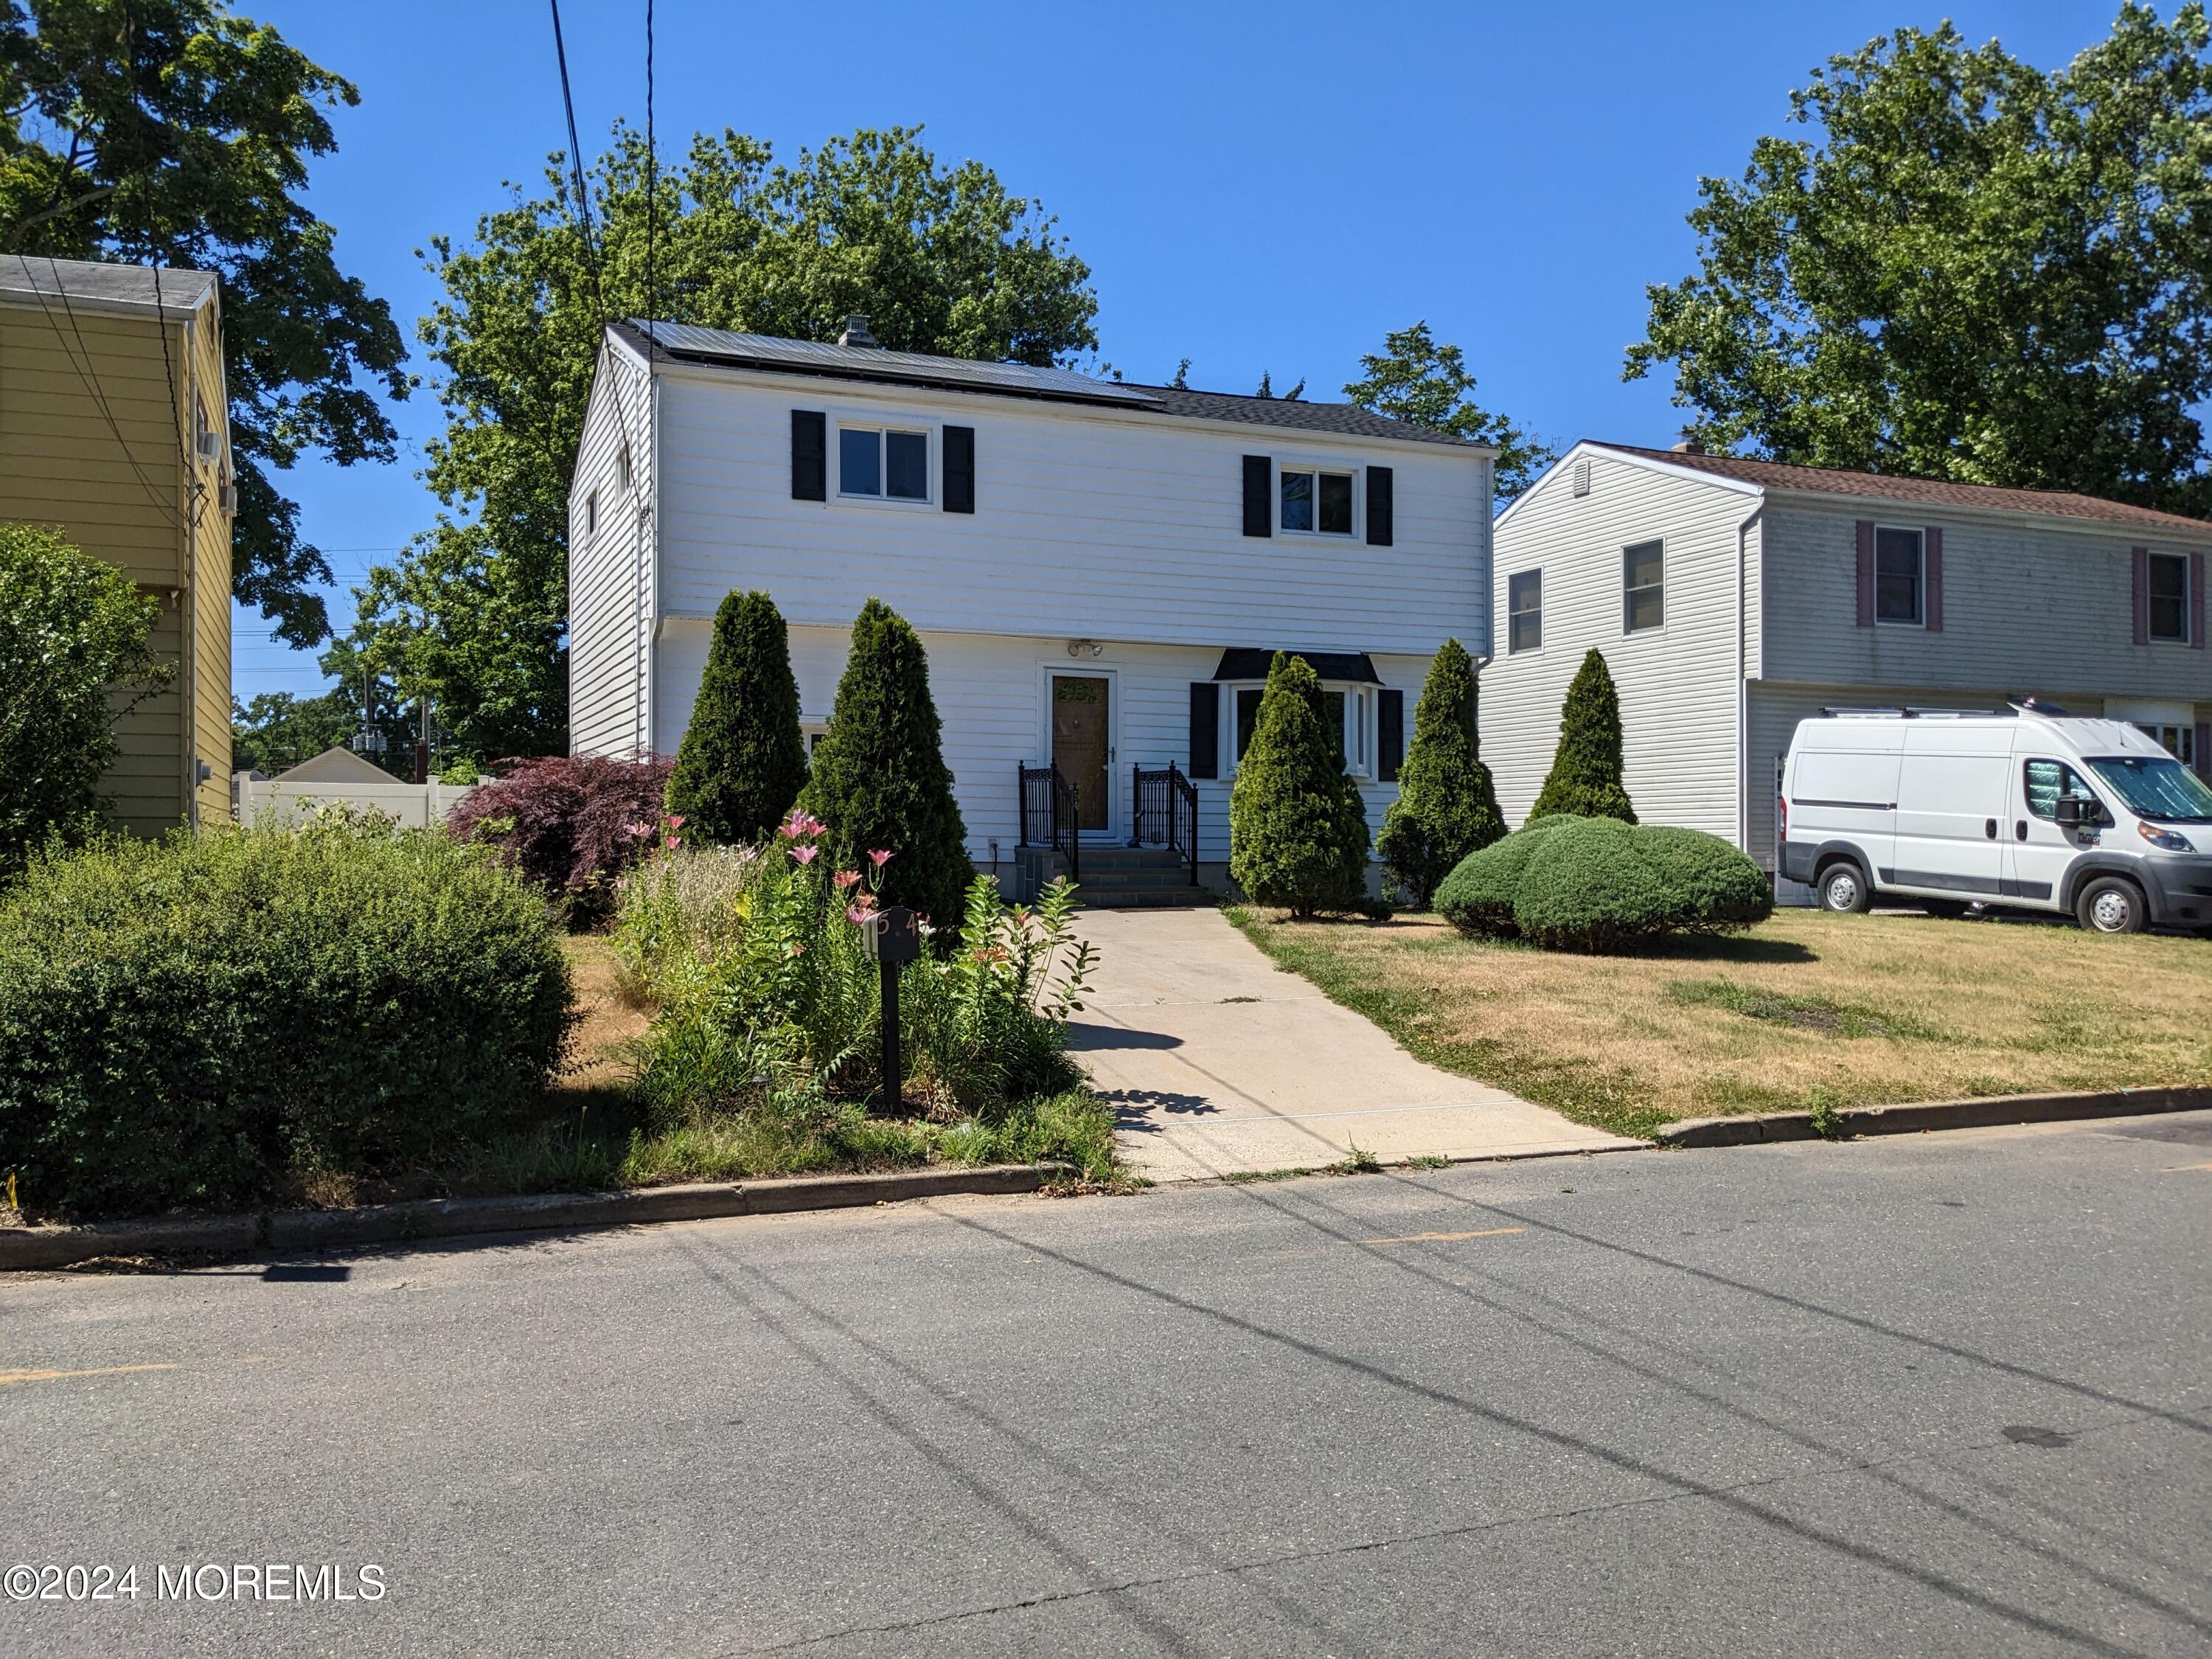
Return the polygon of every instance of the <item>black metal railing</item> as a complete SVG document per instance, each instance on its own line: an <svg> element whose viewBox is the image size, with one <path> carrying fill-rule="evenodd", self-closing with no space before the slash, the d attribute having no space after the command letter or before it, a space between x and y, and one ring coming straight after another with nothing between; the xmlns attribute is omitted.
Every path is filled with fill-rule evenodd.
<svg viewBox="0 0 2212 1659"><path fill-rule="evenodd" d="M1018 763L1020 847L1050 848L1067 858L1069 879L1080 883L1079 799L1073 787L1052 763L1038 769Z"/></svg>
<svg viewBox="0 0 2212 1659"><path fill-rule="evenodd" d="M1190 885L1197 886L1198 794L1193 783L1172 761L1163 769L1133 767L1133 846L1165 846L1181 853L1188 868Z"/></svg>

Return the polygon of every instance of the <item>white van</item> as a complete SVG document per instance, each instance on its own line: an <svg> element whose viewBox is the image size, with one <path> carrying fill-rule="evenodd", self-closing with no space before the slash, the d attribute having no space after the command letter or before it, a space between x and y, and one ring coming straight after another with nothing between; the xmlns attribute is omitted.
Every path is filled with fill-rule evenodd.
<svg viewBox="0 0 2212 1659"><path fill-rule="evenodd" d="M2063 912L2095 932L2129 933L2155 925L2212 932L2212 791L2148 735L2124 721L2078 717L2031 699L1999 712L1916 709L1826 710L1798 725L1784 769L1778 812L1778 869L1786 878L1813 884L1825 909L1863 912L1877 896L1909 901L1938 915L1957 915L1972 905Z"/></svg>

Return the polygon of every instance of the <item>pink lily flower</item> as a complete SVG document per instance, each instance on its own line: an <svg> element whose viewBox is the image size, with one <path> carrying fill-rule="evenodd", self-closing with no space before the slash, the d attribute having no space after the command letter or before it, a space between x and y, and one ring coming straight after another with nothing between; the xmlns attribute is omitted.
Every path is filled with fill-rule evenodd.
<svg viewBox="0 0 2212 1659"><path fill-rule="evenodd" d="M664 848L673 851L681 845L681 838L678 835L672 833L663 836Z"/></svg>
<svg viewBox="0 0 2212 1659"><path fill-rule="evenodd" d="M861 878L858 872L850 870L842 870L837 872L833 878L836 886L841 890L848 890L860 882Z"/></svg>
<svg viewBox="0 0 2212 1659"><path fill-rule="evenodd" d="M879 871L893 856L892 851L885 849L874 849L868 852L867 856Z"/></svg>
<svg viewBox="0 0 2212 1659"><path fill-rule="evenodd" d="M858 905L848 906L846 913L848 921L856 926L860 926L865 923L871 913L870 907Z"/></svg>
<svg viewBox="0 0 2212 1659"><path fill-rule="evenodd" d="M802 866L810 865L819 854L820 848L809 844L793 847L790 850L791 856Z"/></svg>
<svg viewBox="0 0 2212 1659"><path fill-rule="evenodd" d="M680 829L687 820L684 815L670 815L666 821L668 828L672 830Z"/></svg>

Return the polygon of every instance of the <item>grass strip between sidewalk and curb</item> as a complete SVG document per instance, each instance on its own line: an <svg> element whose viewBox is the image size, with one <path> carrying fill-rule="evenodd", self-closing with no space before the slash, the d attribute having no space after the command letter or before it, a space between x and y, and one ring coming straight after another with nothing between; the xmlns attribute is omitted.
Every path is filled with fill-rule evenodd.
<svg viewBox="0 0 2212 1659"><path fill-rule="evenodd" d="M54 1268L106 1257L307 1250L533 1231L578 1231L660 1222L852 1207L961 1194L1011 1194L1072 1185L1079 1172L1063 1163L936 1168L883 1173L658 1187L615 1192L428 1200L347 1209L267 1211L214 1217L152 1218L70 1226L0 1228L0 1270Z"/></svg>

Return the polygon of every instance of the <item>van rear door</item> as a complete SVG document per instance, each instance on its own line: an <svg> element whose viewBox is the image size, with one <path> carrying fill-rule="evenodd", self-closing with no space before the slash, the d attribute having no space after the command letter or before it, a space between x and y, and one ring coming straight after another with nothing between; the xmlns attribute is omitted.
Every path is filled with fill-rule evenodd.
<svg viewBox="0 0 2212 1659"><path fill-rule="evenodd" d="M1980 723L1923 720L1908 726L1899 775L1893 872L1880 878L1884 884L1922 891L1994 900L2000 895L2005 854L1999 823L2008 809L2011 741L2009 732L1993 732Z"/></svg>

